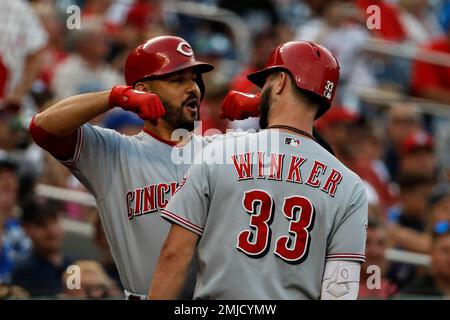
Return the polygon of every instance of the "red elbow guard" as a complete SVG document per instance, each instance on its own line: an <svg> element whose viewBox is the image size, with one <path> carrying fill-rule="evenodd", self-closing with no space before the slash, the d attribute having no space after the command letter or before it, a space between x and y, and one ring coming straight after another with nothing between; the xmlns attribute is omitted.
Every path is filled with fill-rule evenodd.
<svg viewBox="0 0 450 320"><path fill-rule="evenodd" d="M68 136L64 137L58 137L53 135L42 128L37 126L34 121L34 116L30 123L29 132L36 144L47 151L51 154L56 158L63 161L68 160L74 157L75 152L77 144L78 134L77 130Z"/></svg>

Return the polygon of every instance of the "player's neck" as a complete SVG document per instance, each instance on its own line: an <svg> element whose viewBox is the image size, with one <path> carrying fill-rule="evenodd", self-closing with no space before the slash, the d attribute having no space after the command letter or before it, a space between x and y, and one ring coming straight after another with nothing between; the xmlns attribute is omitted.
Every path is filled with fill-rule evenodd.
<svg viewBox="0 0 450 320"><path fill-rule="evenodd" d="M285 101L280 101L277 105L273 105L269 111L268 126L281 125L295 128L305 132L312 135L312 131L314 118L314 114L305 110L295 102L295 103L289 100L283 100ZM284 131L288 131L290 130L284 129L279 129Z"/></svg>
<svg viewBox="0 0 450 320"><path fill-rule="evenodd" d="M156 126L149 121L145 121L144 126L144 131L162 142L172 146L178 145L186 141L185 137L181 137L178 141L174 140L172 136L174 129L169 125L163 119L159 119Z"/></svg>
<svg viewBox="0 0 450 320"><path fill-rule="evenodd" d="M144 127L146 129L150 131L155 135L159 137L164 140L171 141L172 134L173 130L166 125L163 120L159 119L156 126L148 121L145 122Z"/></svg>
<svg viewBox="0 0 450 320"><path fill-rule="evenodd" d="M312 121L308 120L302 119L296 116L289 117L283 116L279 116L281 117L272 117L269 119L269 123L268 127L280 125L288 127L290 127L303 131L311 135L312 135ZM285 131L291 131L288 129L281 128L278 130Z"/></svg>

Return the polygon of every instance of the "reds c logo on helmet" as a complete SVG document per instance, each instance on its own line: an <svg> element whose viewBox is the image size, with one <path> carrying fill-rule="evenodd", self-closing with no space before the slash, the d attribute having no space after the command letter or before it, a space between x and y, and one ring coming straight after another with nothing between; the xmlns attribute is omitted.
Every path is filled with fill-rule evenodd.
<svg viewBox="0 0 450 320"><path fill-rule="evenodd" d="M339 79L340 68L337 60L329 50L319 45L312 42L302 41L291 41L278 46L272 52L264 68L254 73L248 75L248 79L255 84L262 88L269 73L275 70L283 69L289 72L294 78L298 88L312 92L321 97L323 101L315 117L318 118L328 110L335 95Z"/></svg>
<svg viewBox="0 0 450 320"><path fill-rule="evenodd" d="M139 81L169 74L189 68L194 68L199 75L197 81L203 98L205 89L201 74L208 72L214 69L213 65L201 61L197 61L191 46L187 41L179 37L173 36L160 36L148 40L134 49L127 57L124 69L126 84L130 86L134 86Z"/></svg>
<svg viewBox="0 0 450 320"><path fill-rule="evenodd" d="M184 55L189 57L193 55L193 52L191 46L186 42L181 42L178 44L177 51Z"/></svg>

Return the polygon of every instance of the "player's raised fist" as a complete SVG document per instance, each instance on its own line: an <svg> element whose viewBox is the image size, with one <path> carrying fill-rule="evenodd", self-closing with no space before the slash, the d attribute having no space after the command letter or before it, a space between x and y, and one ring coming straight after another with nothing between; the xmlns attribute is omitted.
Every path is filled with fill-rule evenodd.
<svg viewBox="0 0 450 320"><path fill-rule="evenodd" d="M234 90L230 90L222 102L221 108L222 112L219 117L220 119L239 120L243 120L249 117L258 117L260 114L259 108L260 102L260 93L254 94L239 92Z"/></svg>
<svg viewBox="0 0 450 320"><path fill-rule="evenodd" d="M113 87L109 96L109 105L111 108L116 107L120 107L125 110L135 112L141 119L146 120L153 121L161 117L166 113L158 95L151 93L135 90L130 86L118 86Z"/></svg>

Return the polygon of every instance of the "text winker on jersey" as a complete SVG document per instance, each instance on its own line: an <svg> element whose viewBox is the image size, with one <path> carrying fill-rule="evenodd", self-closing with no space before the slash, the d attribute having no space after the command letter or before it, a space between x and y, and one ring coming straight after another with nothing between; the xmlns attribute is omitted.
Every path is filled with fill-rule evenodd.
<svg viewBox="0 0 450 320"><path fill-rule="evenodd" d="M309 160L305 157L290 155L287 156L281 153L270 153L267 157L265 152L246 152L248 153L235 154L231 155L238 181L246 180L255 178L260 179L266 179L279 181L283 180L287 182L299 184L305 184L311 187L320 189L332 197L334 197L339 184L342 180L343 176L337 169L329 168L323 163L317 160ZM302 173L302 166L309 161L315 161L310 170ZM283 166L288 165L287 175L283 176ZM322 175L325 179L321 179L318 175ZM302 177L307 177L306 182ZM256 173L254 168L257 167Z"/></svg>

